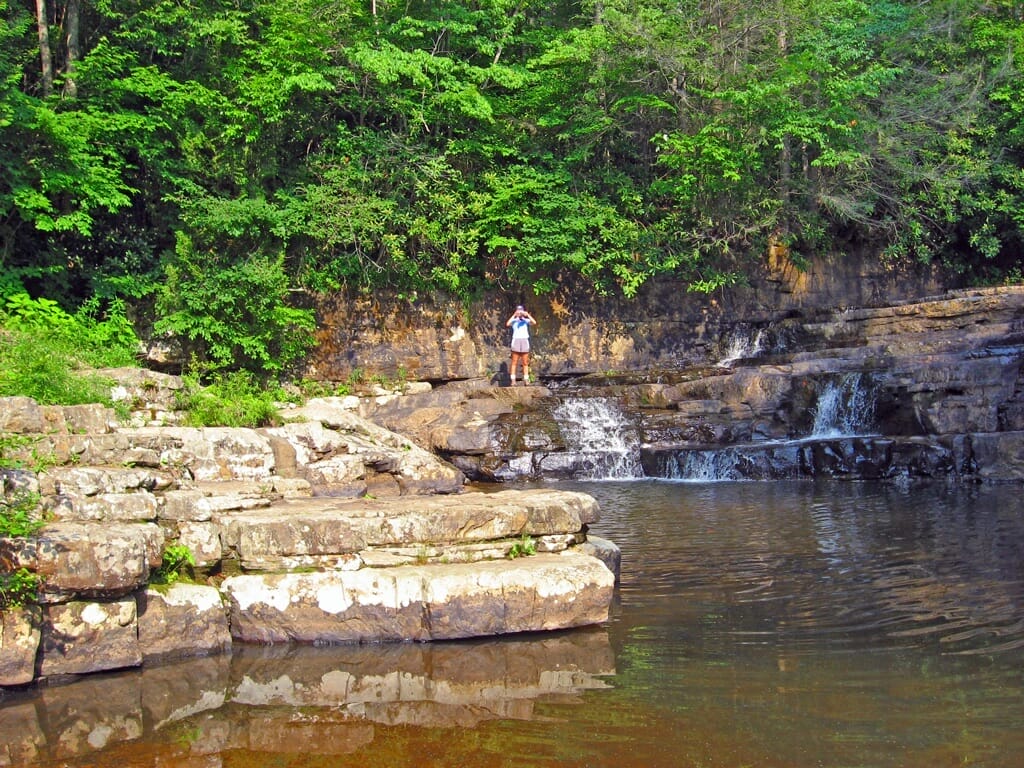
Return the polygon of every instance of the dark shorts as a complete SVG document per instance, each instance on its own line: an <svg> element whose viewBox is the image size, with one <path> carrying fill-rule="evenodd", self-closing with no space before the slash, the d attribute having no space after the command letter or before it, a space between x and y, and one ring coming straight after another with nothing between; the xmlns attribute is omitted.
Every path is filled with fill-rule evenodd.
<svg viewBox="0 0 1024 768"><path fill-rule="evenodd" d="M528 353L530 350L528 339L513 339L511 345L511 351L517 353Z"/></svg>

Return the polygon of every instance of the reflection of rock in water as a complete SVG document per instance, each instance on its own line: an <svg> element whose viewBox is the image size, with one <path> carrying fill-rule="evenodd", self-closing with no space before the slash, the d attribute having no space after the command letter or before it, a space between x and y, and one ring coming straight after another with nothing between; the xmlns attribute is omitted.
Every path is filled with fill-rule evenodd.
<svg viewBox="0 0 1024 768"><path fill-rule="evenodd" d="M426 725L439 727L472 726L484 720L500 718L530 719L535 699L547 696L574 696L586 690L608 687L603 677L614 674L614 657L604 631L581 631L559 636L525 640L502 640L446 644L277 649L244 647L233 659L234 701L252 706L305 706L343 708L347 713L381 723Z"/></svg>
<svg viewBox="0 0 1024 768"><path fill-rule="evenodd" d="M234 748L268 753L298 752L315 742L317 754L349 754L374 741L373 723L444 727L472 727L488 719L532 719L535 701L547 696L569 701L584 691L608 687L604 677L615 674L614 656L605 630L593 629L536 638L422 644L329 646L236 646L232 653L117 674L85 678L0 703L0 764L22 765L91 755L143 738L177 744L184 739L193 753L211 754ZM307 722L296 722L296 707L317 710Z"/></svg>

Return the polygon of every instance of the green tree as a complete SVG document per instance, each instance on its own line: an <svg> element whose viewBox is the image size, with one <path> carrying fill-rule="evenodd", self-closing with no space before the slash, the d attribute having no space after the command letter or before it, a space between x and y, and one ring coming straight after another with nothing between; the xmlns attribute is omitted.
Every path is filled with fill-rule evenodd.
<svg viewBox="0 0 1024 768"><path fill-rule="evenodd" d="M193 202L185 218L192 223L190 232L180 231L176 250L165 262L166 280L158 293L158 320L154 329L159 333L171 333L185 341L191 362L200 369L220 371L244 370L263 375L285 371L310 348L315 324L312 310L294 306L291 300L291 282L284 269L284 254L275 243L274 231L279 230L280 211L268 204L255 201L234 201L205 198L200 202Z"/></svg>

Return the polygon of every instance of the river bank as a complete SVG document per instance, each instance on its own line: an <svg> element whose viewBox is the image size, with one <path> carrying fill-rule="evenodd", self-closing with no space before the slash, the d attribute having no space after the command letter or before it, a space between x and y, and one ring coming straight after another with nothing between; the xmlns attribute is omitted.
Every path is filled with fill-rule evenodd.
<svg viewBox="0 0 1024 768"><path fill-rule="evenodd" d="M0 399L0 429L25 439L4 458L32 468L0 472L6 500L25 493L37 495L46 526L29 537L0 537L0 564L8 573L23 569L39 579L37 598L24 608L4 610L0 649L0 686L14 686L142 665L176 657L218 654L238 643L346 643L449 639L568 628L606 621L614 587L617 551L613 544L587 537L587 528L599 517L596 503L583 494L511 491L499 495L465 492L462 472L406 439L325 401L290 410L282 427L262 429L192 428L148 423L162 407L160 390L173 390L174 379L130 371L121 380L139 424L120 425L113 411L99 406L41 407L23 398ZM190 552L196 583L148 584L170 552Z"/></svg>

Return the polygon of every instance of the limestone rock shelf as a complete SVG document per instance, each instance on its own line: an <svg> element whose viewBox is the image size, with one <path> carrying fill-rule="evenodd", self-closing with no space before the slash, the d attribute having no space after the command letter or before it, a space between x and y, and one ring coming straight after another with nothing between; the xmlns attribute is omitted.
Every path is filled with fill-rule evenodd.
<svg viewBox="0 0 1024 768"><path fill-rule="evenodd" d="M237 643L349 643L449 639L577 627L606 621L619 565L616 546L586 534L600 512L593 497L575 492L531 490L464 493L462 472L404 438L351 414L320 406L319 415L270 430L203 429L145 424L119 426L112 412L100 407L44 408L22 398L0 399L0 430L24 435L24 463L43 453L53 465L46 470L0 470L3 494L8 499L26 491L39 494L48 524L30 538L0 538L0 569L26 569L41 578L38 606L4 612L0 649L0 686L19 686L38 680L143 665L163 658L217 654ZM146 585L171 544L187 546L194 555L200 584Z"/></svg>

